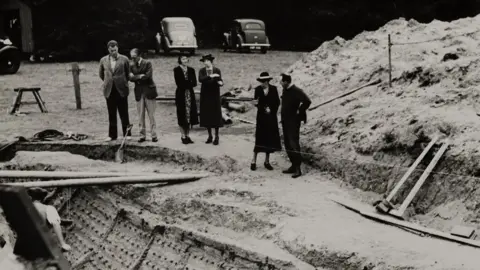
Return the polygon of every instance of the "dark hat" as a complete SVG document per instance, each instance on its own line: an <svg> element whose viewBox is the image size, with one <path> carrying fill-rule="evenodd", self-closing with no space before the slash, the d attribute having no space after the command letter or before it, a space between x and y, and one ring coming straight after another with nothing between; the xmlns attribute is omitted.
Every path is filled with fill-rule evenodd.
<svg viewBox="0 0 480 270"><path fill-rule="evenodd" d="M268 72L262 72L258 78L257 77L257 81L262 82L264 82L269 81L273 79L269 74Z"/></svg>
<svg viewBox="0 0 480 270"><path fill-rule="evenodd" d="M34 200L43 201L44 198L48 195L48 191L45 191L47 190L40 188L36 187L34 188L30 188L27 190L27 194Z"/></svg>
<svg viewBox="0 0 480 270"><path fill-rule="evenodd" d="M113 40L111 40L107 43L107 47L111 47L118 46L118 45L117 41Z"/></svg>
<svg viewBox="0 0 480 270"><path fill-rule="evenodd" d="M209 54L205 55L204 54L200 60L200 61L204 62L206 60L213 61L215 58L213 55Z"/></svg>
<svg viewBox="0 0 480 270"><path fill-rule="evenodd" d="M291 82L292 80L291 75L284 73L282 73L281 76L281 81L287 82Z"/></svg>

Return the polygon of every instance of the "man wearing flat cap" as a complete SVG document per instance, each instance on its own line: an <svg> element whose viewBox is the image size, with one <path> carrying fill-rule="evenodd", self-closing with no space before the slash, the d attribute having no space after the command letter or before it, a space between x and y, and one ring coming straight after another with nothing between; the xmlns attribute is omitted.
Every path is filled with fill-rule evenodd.
<svg viewBox="0 0 480 270"><path fill-rule="evenodd" d="M301 122L306 123L306 111L311 104L311 101L303 90L293 84L291 76L287 74L281 74L281 84L283 88L281 110L281 118L284 137L284 142L286 151L291 162L293 165L282 173L291 174L294 179L302 175L301 168L302 157L300 151L299 135L300 131Z"/></svg>
<svg viewBox="0 0 480 270"><path fill-rule="evenodd" d="M103 57L100 61L99 72L99 77L103 80L102 90L107 103L109 124L109 129L107 141L116 140L118 136L117 121L117 110L122 124L123 135L129 137L132 135L130 130L127 135L127 129L130 124L129 120L128 105L129 86L128 85L130 70L130 64L128 58L118 53L118 43L112 40L107 43L109 55Z"/></svg>

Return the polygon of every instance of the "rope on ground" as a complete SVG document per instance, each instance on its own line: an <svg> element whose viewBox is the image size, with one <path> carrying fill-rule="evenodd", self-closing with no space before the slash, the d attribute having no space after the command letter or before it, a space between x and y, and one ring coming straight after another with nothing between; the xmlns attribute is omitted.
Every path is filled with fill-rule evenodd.
<svg viewBox="0 0 480 270"><path fill-rule="evenodd" d="M438 41L444 41L444 40L462 36L467 36L475 34L479 32L480 32L480 29L474 31L460 34L456 35L448 35L448 34L440 38L436 38L422 41L404 42L396 42L390 44L392 45L407 45L420 44L433 42Z"/></svg>

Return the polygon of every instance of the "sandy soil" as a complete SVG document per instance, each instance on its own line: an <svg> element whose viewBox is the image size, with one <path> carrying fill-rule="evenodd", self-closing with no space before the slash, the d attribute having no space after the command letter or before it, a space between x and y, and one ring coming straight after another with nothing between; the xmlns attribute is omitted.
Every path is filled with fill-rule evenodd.
<svg viewBox="0 0 480 270"><path fill-rule="evenodd" d="M176 129L173 105L159 106L159 128L162 132L159 145L201 157L205 160L221 163L227 160L236 166L217 167L218 175L192 184L122 193L137 207L143 207L167 223L180 224L240 241L251 238L272 243L309 265L331 269L477 269L476 257L477 250L440 240L425 238L368 220L331 202L326 196L336 194L369 203L390 189L436 133L451 138L451 147L413 203L414 221L446 231L455 225L466 224L478 228L478 177L480 168L477 161L478 138L476 101L479 96L476 92L478 60L475 55L480 33L460 36L455 35L475 31L480 20L479 16L449 23L435 21L427 25L413 21L395 20L374 32L365 32L348 41L339 38L325 43L290 67L296 83L312 97L314 105L374 79L381 78L384 83L360 91L309 113L309 121L302 129L302 141L309 160L318 169L307 167L303 178L294 180L279 173L279 169L288 165L283 155L274 156L275 171L248 171L252 146L252 127L244 124L224 129L220 147L204 145L205 131L196 130L192 137L197 144L186 146L180 144ZM31 134L47 127L90 134L99 137L104 135L106 124L104 101L99 91L95 63L85 63L87 70L82 76L85 110L75 111L70 75L66 71L67 65L25 65L20 74L0 78L0 83L6 87L0 94L0 105L6 109L12 100L10 87L42 84L44 95L53 112L45 115L36 112L23 116L2 117L2 138ZM226 90L240 87L247 90L257 74L267 68L273 75L283 71L301 54L274 53L259 56L216 53L226 81L233 82ZM170 72L175 64L175 58L155 58L155 66L161 66L168 59L170 66L163 71L156 69L155 77L161 91L172 93L174 88ZM387 87L387 36L390 32L394 43L435 39L431 42L393 46L393 88ZM133 170L152 170L157 165L162 168L178 170L178 164L140 164L131 161L126 167ZM90 161L81 158L74 167L80 170L92 168ZM96 163L96 169L120 169L108 163ZM16 156L16 162L29 163L30 154ZM255 112L251 110L241 117L252 120ZM428 163L423 163L413 178L417 178ZM400 202L409 190L405 189L395 201ZM48 153L36 158L48 163ZM52 159L51 164L69 167L68 163L62 164Z"/></svg>
<svg viewBox="0 0 480 270"><path fill-rule="evenodd" d="M208 178L190 184L145 189L138 185L134 193L130 188L128 193L116 192L129 198L122 203L129 205L134 212L149 212L165 223L183 226L244 245L251 246L274 244L268 252L278 256L282 251L286 251L305 263L327 269L475 269L477 264L475 259L476 249L461 246L445 241L420 237L402 230L368 220L328 200L328 195L339 195L351 198L357 198L365 195L360 191L347 188L340 188L341 181L311 168L304 178L296 180L278 173L280 168L287 165L284 156L275 154L274 159L277 170L272 172L260 168L256 173L244 168L239 171L226 171L222 174ZM196 145L188 151L200 155L206 159L223 159L225 154L235 159L240 164L248 165L249 161L248 152L235 150L251 146L251 142L239 136L229 136L223 140L234 143L235 147L224 146L221 152L208 151L213 147L203 144ZM39 162L43 165L57 165L56 169L69 168L67 164L59 165L56 153L40 152L41 153L21 152L15 162L24 166L33 166ZM118 169L118 163L100 162L93 168L86 162L77 162L85 159L79 156L69 156L69 160L76 161L78 170L109 171ZM154 165L165 170L175 171L178 167L173 164L153 164L132 162L124 165L131 171L154 171ZM161 139L161 146L167 145L175 150L186 150L185 146L175 140L174 136L168 135ZM66 207L62 215L68 216L84 208L81 202L75 200ZM93 197L87 201L105 206L101 199ZM122 201L115 197L109 201L116 202L119 208ZM197 139L199 134L195 133L193 138ZM101 191L106 196L113 196ZM66 159L68 154L63 154Z"/></svg>

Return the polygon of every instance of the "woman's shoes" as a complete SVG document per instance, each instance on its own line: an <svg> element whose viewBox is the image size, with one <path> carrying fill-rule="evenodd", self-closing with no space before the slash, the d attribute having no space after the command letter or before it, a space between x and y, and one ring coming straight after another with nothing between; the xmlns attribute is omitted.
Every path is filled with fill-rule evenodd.
<svg viewBox="0 0 480 270"><path fill-rule="evenodd" d="M181 140L183 144L188 144L189 143L187 138L183 138L182 136Z"/></svg>
<svg viewBox="0 0 480 270"><path fill-rule="evenodd" d="M218 145L219 143L219 137L215 137L215 139L213 141L213 145Z"/></svg>
<svg viewBox="0 0 480 270"><path fill-rule="evenodd" d="M250 168L253 172L254 171L256 170L256 164L255 163L251 163Z"/></svg>
<svg viewBox="0 0 480 270"><path fill-rule="evenodd" d="M268 162L265 162L264 164L265 168L269 170L273 170L273 169L272 165Z"/></svg>
<svg viewBox="0 0 480 270"><path fill-rule="evenodd" d="M212 143L213 139L211 136L209 136L206 142L206 144L208 144Z"/></svg>
<svg viewBox="0 0 480 270"><path fill-rule="evenodd" d="M194 143L188 135L186 138L187 142L187 143L192 144Z"/></svg>

